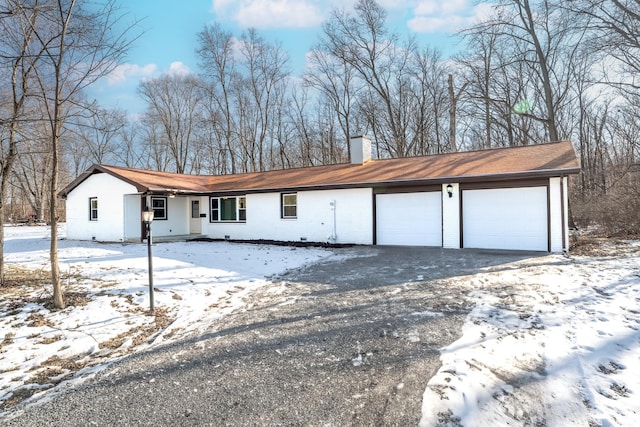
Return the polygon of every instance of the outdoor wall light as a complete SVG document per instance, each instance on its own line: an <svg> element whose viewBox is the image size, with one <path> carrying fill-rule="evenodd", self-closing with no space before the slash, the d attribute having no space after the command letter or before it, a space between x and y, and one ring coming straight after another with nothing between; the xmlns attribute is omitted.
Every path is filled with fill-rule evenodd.
<svg viewBox="0 0 640 427"><path fill-rule="evenodd" d="M142 220L146 227L147 240L148 254L148 263L149 285L150 311L152 314L154 311L154 303L153 280L152 253L152 249L151 247L152 243L151 224L154 218L154 210L149 208L147 205L143 210L142 215Z"/></svg>
<svg viewBox="0 0 640 427"><path fill-rule="evenodd" d="M449 183L446 187L446 190L449 196L449 198L452 198L453 196L453 186L450 184Z"/></svg>

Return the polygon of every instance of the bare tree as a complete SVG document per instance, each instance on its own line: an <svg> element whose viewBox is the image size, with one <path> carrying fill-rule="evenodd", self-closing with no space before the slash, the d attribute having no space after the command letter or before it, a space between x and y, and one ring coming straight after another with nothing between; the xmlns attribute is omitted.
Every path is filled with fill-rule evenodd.
<svg viewBox="0 0 640 427"><path fill-rule="evenodd" d="M254 29L250 29L240 37L239 48L243 78L243 84L236 88L237 97L240 101L241 108L237 111L241 118L239 130L241 143L246 156L245 171L261 171L266 169L264 159L265 144L270 143L267 138L277 112L281 107L286 85L288 57L279 43L269 44Z"/></svg>
<svg viewBox="0 0 640 427"><path fill-rule="evenodd" d="M457 109L458 103L465 90L468 85L467 81L456 91L454 84L454 78L453 74L449 74L447 80L449 100L449 143L452 152L458 152L458 146L456 134L457 130Z"/></svg>
<svg viewBox="0 0 640 427"><path fill-rule="evenodd" d="M65 148L66 157L70 159L72 168L71 172L72 176L77 176L92 164L111 164L115 162L121 146L120 141L123 128L128 124L124 110L96 108L95 111L88 111L88 117L79 117L74 126L69 128L70 134L66 141Z"/></svg>
<svg viewBox="0 0 640 427"><path fill-rule="evenodd" d="M163 131L163 137L166 141L166 148L170 153L175 172L180 173L190 172L189 167L193 157L192 149L195 130L198 124L202 95L198 78L193 75L165 75L153 79L142 81L139 87L139 93L148 105L146 116L147 121L154 121L158 123Z"/></svg>
<svg viewBox="0 0 640 427"><path fill-rule="evenodd" d="M50 142L51 153L50 186L49 203L51 232L50 253L54 307L65 308L61 284L58 257L58 192L60 173L61 142L66 126L80 100L80 95L84 89L113 70L119 61L123 58L130 43L131 26L123 27L123 15L119 14L114 2L110 0L100 5L81 0L47 0L42 2L38 11L40 18L39 23L34 28L35 37L43 52L34 77L40 106Z"/></svg>
<svg viewBox="0 0 640 427"><path fill-rule="evenodd" d="M330 47L328 41L321 36L321 40L317 48L311 51L309 58L309 70L304 76L304 82L322 93L330 102L339 124L343 141L348 142L354 133L353 105L357 97L358 88L355 84L354 72L347 62L328 53ZM348 158L351 156L349 143L346 146Z"/></svg>
<svg viewBox="0 0 640 427"><path fill-rule="evenodd" d="M0 125L2 129L2 136L0 166L0 285L4 284L4 236L5 202L14 164L18 155L21 129L23 124L26 120L26 105L30 96L30 82L43 50L41 46L34 45L35 33L34 29L37 23L39 2L35 1L32 6L26 5L16 0L7 0L0 5L0 33L4 34L0 41L0 80L9 88L9 93L0 93L0 98L7 98L1 102L9 108L0 110L2 115L7 117L0 117Z"/></svg>
<svg viewBox="0 0 640 427"><path fill-rule="evenodd" d="M383 108L376 108L382 115L376 114L373 122L374 115L371 110L367 114L370 118L369 125L376 136L377 143L383 145L388 154L394 156L406 156L408 144L407 135L408 123L401 104L406 87L404 79L413 46L399 46L397 34L389 32L386 21L387 13L375 0L359 0L355 7L355 15L335 9L330 18L323 26L324 48L341 63L348 64L365 84L367 95L375 97L376 103ZM362 108L365 104L361 102L359 106Z"/></svg>
<svg viewBox="0 0 640 427"><path fill-rule="evenodd" d="M206 27L198 35L199 45L197 51L200 58L203 71L203 76L207 84L203 85L206 95L205 107L209 117L209 124L211 128L218 137L220 151L229 157L231 174L236 172L236 132L237 128L233 97L234 88L241 84L234 56L234 38L231 33L223 30L218 23ZM221 161L220 165L226 165L227 161Z"/></svg>
<svg viewBox="0 0 640 427"><path fill-rule="evenodd" d="M48 212L48 201L50 197L50 190L52 159L51 151L49 146L50 142L44 122L31 123L30 129L24 131L24 141L14 170L15 184L21 191L30 208L36 222L45 222Z"/></svg>
<svg viewBox="0 0 640 427"><path fill-rule="evenodd" d="M593 33L588 43L593 52L598 50L603 52L609 60L605 62L604 71L608 83L635 97L640 86L636 77L640 71L640 0L580 0L569 2L563 2L562 6L579 26Z"/></svg>

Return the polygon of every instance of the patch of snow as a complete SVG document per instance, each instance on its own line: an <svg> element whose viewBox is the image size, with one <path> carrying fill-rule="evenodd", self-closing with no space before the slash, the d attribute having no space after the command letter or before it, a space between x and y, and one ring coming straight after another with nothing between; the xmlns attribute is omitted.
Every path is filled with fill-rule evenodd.
<svg viewBox="0 0 640 427"><path fill-rule="evenodd" d="M78 294L86 297L86 302L53 312L41 305L52 293L50 283L15 296L6 295L0 303L0 402L9 398L19 388L48 389L61 380L60 387L71 382L79 382L96 373L105 365L129 353L183 337L212 331L221 317L246 305L245 298L254 290L272 282L267 278L332 256L332 252L324 249L215 242L181 242L153 244L153 273L156 316L149 314L148 262L146 244L101 243L64 240L64 225L60 227L59 256L61 272L66 277L62 287L66 295ZM19 265L28 269L49 271L49 226L6 226L5 231L5 261L7 265ZM46 373L46 366L56 367L56 376L35 377L39 373ZM61 366L60 360L66 361L74 366ZM166 317L164 325L158 315Z"/></svg>
<svg viewBox="0 0 640 427"><path fill-rule="evenodd" d="M593 425L622 426L635 425L640 418L640 356L640 242L630 243L630 255L605 258L577 257L570 259L557 255L522 261L483 272L467 278L475 306L467 318L460 339L441 350L442 367L429 381L423 397L421 426L455 425L470 426L505 425Z"/></svg>

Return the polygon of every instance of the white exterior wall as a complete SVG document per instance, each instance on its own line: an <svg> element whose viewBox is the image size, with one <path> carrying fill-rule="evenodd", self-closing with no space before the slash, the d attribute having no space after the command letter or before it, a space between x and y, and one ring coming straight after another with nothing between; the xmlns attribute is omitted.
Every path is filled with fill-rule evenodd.
<svg viewBox="0 0 640 427"><path fill-rule="evenodd" d="M447 183L442 185L442 225L443 229L442 233L443 237L442 241L444 248L460 249L460 198L459 183ZM446 186L450 184L453 188L453 192L452 197L449 197Z"/></svg>
<svg viewBox="0 0 640 427"><path fill-rule="evenodd" d="M185 197L179 197L171 198L167 197L167 220L160 220L154 219L152 223L152 236L164 236L185 235L190 233L189 226L189 222L191 214L190 209L190 199Z"/></svg>
<svg viewBox="0 0 640 427"><path fill-rule="evenodd" d="M124 235L123 240L128 241L139 241L142 234L142 224L141 217L142 207L140 194L126 194L124 197Z"/></svg>
<svg viewBox="0 0 640 427"><path fill-rule="evenodd" d="M569 249L568 215L568 177L557 178L550 178L549 185L550 207L550 220L551 242L551 252L561 252ZM563 232L565 237L565 247L563 247Z"/></svg>
<svg viewBox="0 0 640 427"><path fill-rule="evenodd" d="M282 219L280 211L280 193L247 194L247 222L243 223L208 222L203 227L203 233L212 238L222 239L226 236L233 240L255 240L300 241L304 238L310 242L319 242L369 244L373 244L373 222L372 189L359 189L297 191L297 219ZM331 239L334 229L334 213L335 215L335 240ZM329 205L334 202L335 212ZM211 215L208 211L207 218Z"/></svg>
<svg viewBox="0 0 640 427"><path fill-rule="evenodd" d="M67 221L67 238L73 240L123 241L124 237L124 202L125 194L136 193L136 187L105 173L91 175L68 194L66 202ZM94 221L89 221L89 200L92 196L98 198L98 219Z"/></svg>

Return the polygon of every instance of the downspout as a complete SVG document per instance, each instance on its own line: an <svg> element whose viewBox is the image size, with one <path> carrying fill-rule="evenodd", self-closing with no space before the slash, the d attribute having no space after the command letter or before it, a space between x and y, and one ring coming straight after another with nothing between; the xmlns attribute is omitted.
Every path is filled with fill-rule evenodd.
<svg viewBox="0 0 640 427"><path fill-rule="evenodd" d="M331 233L328 239L330 243L335 244L337 240L337 236L336 215L336 204L335 200L329 201L329 205L331 213L332 222Z"/></svg>
<svg viewBox="0 0 640 427"><path fill-rule="evenodd" d="M566 222L565 213L564 178L563 174L560 177L560 186L561 208L561 223L562 245L562 250L565 255L567 255L569 249L567 243L567 227L565 223Z"/></svg>

